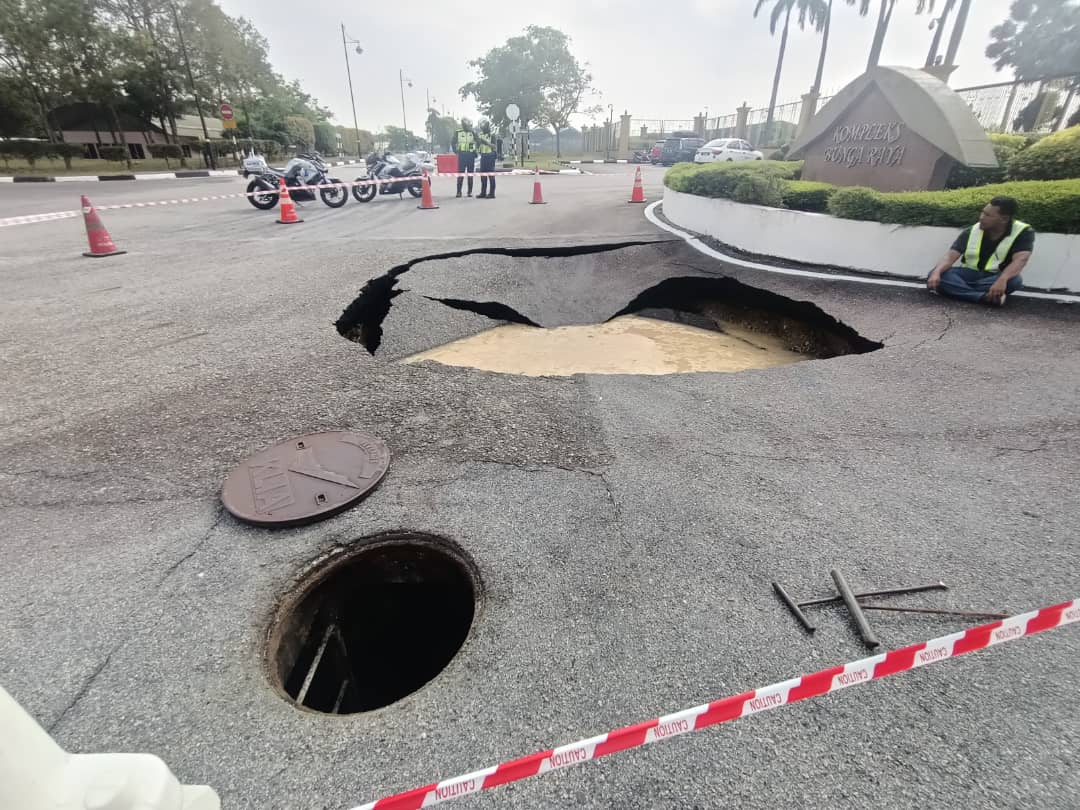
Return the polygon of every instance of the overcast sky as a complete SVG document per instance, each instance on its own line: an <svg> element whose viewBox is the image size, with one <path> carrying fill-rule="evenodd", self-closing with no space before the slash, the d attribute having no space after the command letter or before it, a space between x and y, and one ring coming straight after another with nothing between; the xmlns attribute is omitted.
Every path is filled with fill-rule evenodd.
<svg viewBox="0 0 1080 810"><path fill-rule="evenodd" d="M474 76L466 63L531 24L554 26L571 36L573 54L590 66L600 96L591 103L614 104L616 116L625 109L636 118L688 119L707 106L710 116L732 112L744 99L754 107L767 106L779 42L768 30L769 3L757 20L752 15L754 0L550 0L465 3L422 1L376 4L322 0L218 0L228 14L248 17L270 42L272 64L287 77L299 79L305 90L331 108L338 123L352 123L339 25L364 44L363 56L351 55L359 126L372 130L403 123L398 80L399 67L414 84L405 90L408 128L421 133L425 114L425 90L454 114L475 116L475 108L456 91ZM823 86L827 93L838 89L863 71L874 28L874 12L864 18L841 0L835 0L832 30ZM969 17L951 85L961 87L1008 80L1009 72L997 73L984 54L991 27L1007 18L1011 0L977 0ZM930 43L929 15L914 15L915 0L898 0L880 63L921 67ZM812 84L820 42L818 34L793 27L777 102L796 101Z"/></svg>

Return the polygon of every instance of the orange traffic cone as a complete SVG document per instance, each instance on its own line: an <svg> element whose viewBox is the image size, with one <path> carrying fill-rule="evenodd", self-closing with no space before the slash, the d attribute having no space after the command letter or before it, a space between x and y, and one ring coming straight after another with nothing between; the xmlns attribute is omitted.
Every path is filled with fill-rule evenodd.
<svg viewBox="0 0 1080 810"><path fill-rule="evenodd" d="M644 194L641 170L642 168L638 167L636 173L632 194L629 203L644 203L647 201Z"/></svg>
<svg viewBox="0 0 1080 810"><path fill-rule="evenodd" d="M89 244L90 250L82 255L89 257L102 257L123 254L127 251L118 249L99 217L91 202L84 194L81 198L81 206L84 217L84 222Z"/></svg>
<svg viewBox="0 0 1080 810"><path fill-rule="evenodd" d="M535 173L535 177L533 189L533 197L530 203L534 205L539 204L546 204L543 198L540 177L539 169L537 165Z"/></svg>
<svg viewBox="0 0 1080 810"><path fill-rule="evenodd" d="M280 186L279 196L280 206L280 210L279 219L275 221L279 224L297 224L304 221L298 217L294 203L283 178L279 178Z"/></svg>
<svg viewBox="0 0 1080 810"><path fill-rule="evenodd" d="M440 207L434 202L432 194L430 179L426 171L424 170L422 180L422 189L421 204L417 206L419 210L430 210L437 209Z"/></svg>

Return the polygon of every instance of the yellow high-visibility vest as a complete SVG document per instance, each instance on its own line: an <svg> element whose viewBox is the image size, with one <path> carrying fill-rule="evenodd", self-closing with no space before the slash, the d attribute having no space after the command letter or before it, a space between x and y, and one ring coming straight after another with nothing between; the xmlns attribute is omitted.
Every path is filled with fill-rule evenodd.
<svg viewBox="0 0 1080 810"><path fill-rule="evenodd" d="M997 246L992 256L988 259L985 267L979 267L979 261L984 233L978 223L971 228L962 260L963 266L973 269L994 273L999 272L1005 262L1009 252L1021 232L1031 226L1014 218L1010 231Z"/></svg>
<svg viewBox="0 0 1080 810"><path fill-rule="evenodd" d="M456 144L456 151L461 152L470 152L475 150L475 141L473 133L465 130L460 130L455 134L457 135Z"/></svg>

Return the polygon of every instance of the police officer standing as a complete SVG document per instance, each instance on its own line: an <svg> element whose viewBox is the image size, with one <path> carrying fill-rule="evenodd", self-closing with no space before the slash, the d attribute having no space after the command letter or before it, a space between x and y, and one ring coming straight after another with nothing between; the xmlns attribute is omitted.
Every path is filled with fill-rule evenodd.
<svg viewBox="0 0 1080 810"><path fill-rule="evenodd" d="M458 159L458 173L469 173L468 180L468 196L472 198L474 178L471 173L475 172L476 140L471 121L464 117L461 121L461 128L455 134L453 147ZM458 176L456 197L461 198L464 177Z"/></svg>
<svg viewBox="0 0 1080 810"><path fill-rule="evenodd" d="M480 156L481 192L477 197L483 199L495 199L495 176L494 176L496 161L501 153L502 142L492 132L490 122L485 119L480 122L476 138L477 144L477 150ZM490 194L487 188L490 179Z"/></svg>

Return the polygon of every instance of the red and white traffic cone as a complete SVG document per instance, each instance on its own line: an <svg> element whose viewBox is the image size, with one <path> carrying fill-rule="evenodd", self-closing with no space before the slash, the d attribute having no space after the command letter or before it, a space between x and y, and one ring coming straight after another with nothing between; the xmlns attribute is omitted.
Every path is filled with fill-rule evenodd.
<svg viewBox="0 0 1080 810"><path fill-rule="evenodd" d="M533 195L530 204L534 205L541 204L546 204L543 198L540 177L539 169L537 165L535 172L535 177L533 189Z"/></svg>
<svg viewBox="0 0 1080 810"><path fill-rule="evenodd" d="M631 197L628 203L643 203L647 202L644 193L641 169L639 166L636 171L636 175Z"/></svg>
<svg viewBox="0 0 1080 810"><path fill-rule="evenodd" d="M127 251L118 249L97 213L94 207L84 194L81 198L81 205L85 227L89 243L90 250L82 254L87 257L104 257L123 254Z"/></svg>
<svg viewBox="0 0 1080 810"><path fill-rule="evenodd" d="M440 208L433 200L430 179L425 169L422 178L422 189L421 204L416 207L420 210L431 210Z"/></svg>
<svg viewBox="0 0 1080 810"><path fill-rule="evenodd" d="M280 185L279 190L280 213L279 218L275 221L279 224L297 224L304 221L298 217L294 203L283 178L279 178Z"/></svg>

